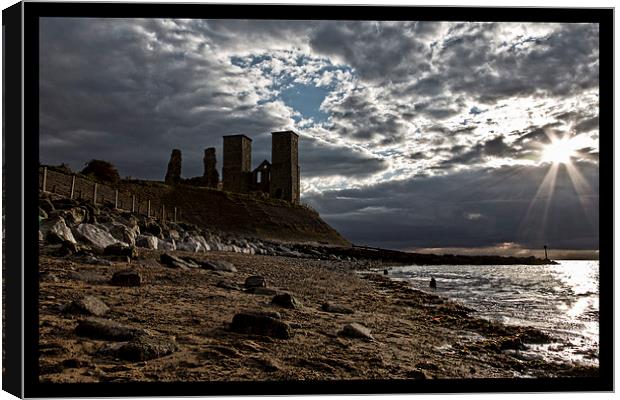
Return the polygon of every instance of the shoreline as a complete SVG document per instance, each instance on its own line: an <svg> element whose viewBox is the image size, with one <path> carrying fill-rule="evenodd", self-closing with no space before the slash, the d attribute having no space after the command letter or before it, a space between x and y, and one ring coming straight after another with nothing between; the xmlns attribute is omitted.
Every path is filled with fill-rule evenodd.
<svg viewBox="0 0 620 400"><path fill-rule="evenodd" d="M180 381L252 380L415 379L598 376L599 368L577 364L561 364L520 358L519 350L531 343L550 341L547 335L533 328L507 326L471 316L472 310L441 297L411 288L406 284L375 273L364 273L362 269L388 267L387 263L316 259L220 252L193 253L178 251L168 253L193 259L197 262L231 263L237 272L217 271L201 268L171 268L160 263L163 251L140 249L140 255L129 261L109 261L103 265L92 264L74 256L56 257L50 246L42 245L40 259L40 352L41 380L49 382ZM158 338L156 357L151 352L137 361L122 359L127 355L112 350L129 341L79 336L75 329L81 322L93 318L81 313L68 313L65 307L84 296L95 296L110 309L101 318L135 330L145 330L147 339ZM246 311L280 316L276 323L288 325L290 336L286 339L231 330L234 316ZM114 286L110 280L115 272L131 269L142 278L139 287ZM266 287L253 292L244 288L244 281L255 274L266 278ZM272 303L272 297L287 292L297 301L298 308L287 308ZM369 337L348 337L343 327L355 323L369 329ZM326 302L333 306L353 313L327 312L324 308Z"/></svg>

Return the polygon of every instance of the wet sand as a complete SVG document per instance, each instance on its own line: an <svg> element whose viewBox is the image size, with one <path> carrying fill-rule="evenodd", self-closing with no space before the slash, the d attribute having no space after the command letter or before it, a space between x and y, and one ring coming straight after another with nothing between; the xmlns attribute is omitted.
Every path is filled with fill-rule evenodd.
<svg viewBox="0 0 620 400"><path fill-rule="evenodd" d="M563 376L597 376L599 368L568 364L554 364L522 357L518 349L533 342L545 342L553 339L531 328L508 327L470 316L472 311L432 294L412 289L406 283L393 281L382 275L362 271L369 266L363 262L336 261L220 252L196 253L174 252L177 256L190 256L198 260L224 260L234 264L238 272L224 272L201 269L173 269L158 263L161 251L140 249L140 256L130 262L114 262L111 266L89 264L72 259L52 256L42 245L39 268L40 276L40 380L46 382L213 381L394 379L552 377ZM143 361L131 362L100 353L111 341L78 336L74 328L87 316L63 312L62 306L87 295L96 296L111 309L103 318L174 340L178 347L174 353ZM277 311L290 327L292 335L287 339L233 332L229 326L235 314L244 311ZM244 280L251 275L264 276L269 287L292 295L303 305L295 310L271 304L273 294L263 295L222 287L221 282L243 288ZM114 273L128 268L139 272L143 281L139 287L114 287L109 281ZM338 334L347 323L358 323L370 329L373 339L351 338ZM342 305L353 310L353 314L323 312L323 303Z"/></svg>

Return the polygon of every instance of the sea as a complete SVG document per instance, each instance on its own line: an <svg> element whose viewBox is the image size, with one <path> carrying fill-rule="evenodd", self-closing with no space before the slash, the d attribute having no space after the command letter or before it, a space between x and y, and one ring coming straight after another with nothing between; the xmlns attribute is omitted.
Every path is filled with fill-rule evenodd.
<svg viewBox="0 0 620 400"><path fill-rule="evenodd" d="M542 345L526 344L529 349L522 351L523 356L557 362L576 362L581 364L599 366L599 261L584 261L560 260L558 265L439 265L390 267L389 274L391 278L409 282L412 287L448 298L476 310L473 315L507 324L535 327L559 339L559 342ZM437 285L435 291L429 287L431 277L435 278Z"/></svg>

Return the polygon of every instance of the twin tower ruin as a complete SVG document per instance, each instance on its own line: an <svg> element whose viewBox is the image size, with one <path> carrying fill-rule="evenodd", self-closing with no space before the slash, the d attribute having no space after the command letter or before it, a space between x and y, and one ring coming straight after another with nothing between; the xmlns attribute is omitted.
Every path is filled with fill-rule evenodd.
<svg viewBox="0 0 620 400"><path fill-rule="evenodd" d="M166 184L174 184L183 183L221 189L232 192L262 195L295 203L299 203L300 193L300 173L298 161L298 145L299 135L292 131L272 132L272 162L265 160L255 169L251 170L252 139L244 135L233 135L223 136L223 158L222 179L220 183L216 162L216 155L215 148L206 148L204 155L204 176L187 179L181 179L181 151L175 148L172 152L165 179Z"/></svg>

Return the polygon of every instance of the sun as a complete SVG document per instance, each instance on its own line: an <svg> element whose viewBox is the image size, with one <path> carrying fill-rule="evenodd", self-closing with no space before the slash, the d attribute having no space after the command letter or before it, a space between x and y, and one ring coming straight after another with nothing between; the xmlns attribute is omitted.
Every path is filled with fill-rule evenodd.
<svg viewBox="0 0 620 400"><path fill-rule="evenodd" d="M577 148L576 147L575 142L568 138L561 139L552 139L550 143L543 147L541 159L543 162L547 162L555 164L567 164L571 162L571 158L575 156Z"/></svg>

